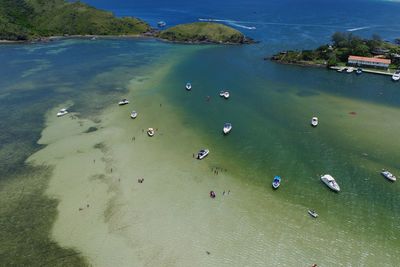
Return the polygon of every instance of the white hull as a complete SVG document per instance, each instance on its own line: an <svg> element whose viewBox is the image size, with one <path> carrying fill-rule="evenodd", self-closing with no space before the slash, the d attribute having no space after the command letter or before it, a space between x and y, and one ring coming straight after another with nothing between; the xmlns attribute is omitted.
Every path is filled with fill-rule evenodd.
<svg viewBox="0 0 400 267"><path fill-rule="evenodd" d="M197 155L197 159L201 160L205 158L207 155L208 157L209 151L208 149L203 149L205 150L201 150Z"/></svg>
<svg viewBox="0 0 400 267"><path fill-rule="evenodd" d="M124 105L129 104L129 101L127 100L123 100L119 102L118 101L118 105Z"/></svg>
<svg viewBox="0 0 400 267"><path fill-rule="evenodd" d="M154 129L153 128L149 128L147 131L148 136L153 137L155 133Z"/></svg>
<svg viewBox="0 0 400 267"><path fill-rule="evenodd" d="M137 112L133 111L130 116L131 116L132 119L135 119L137 116L138 115Z"/></svg>
<svg viewBox="0 0 400 267"><path fill-rule="evenodd" d="M393 75L392 78L393 81L399 81L400 79L400 75Z"/></svg>
<svg viewBox="0 0 400 267"><path fill-rule="evenodd" d="M339 186L336 182L335 180L331 175L327 174L322 176L321 175L321 180L332 190L336 192L338 192L340 191L340 187Z"/></svg>
<svg viewBox="0 0 400 267"><path fill-rule="evenodd" d="M186 87L186 90L190 91L192 89L192 85L190 84L186 84L185 89Z"/></svg>
<svg viewBox="0 0 400 267"><path fill-rule="evenodd" d="M61 117L69 113L66 109L62 109L57 113L57 117Z"/></svg>
<svg viewBox="0 0 400 267"><path fill-rule="evenodd" d="M397 178L393 174L388 171L385 171L385 170L380 173L387 179L391 181L395 182Z"/></svg>
<svg viewBox="0 0 400 267"><path fill-rule="evenodd" d="M352 73L354 70L355 69L351 67L347 69L346 72L348 73Z"/></svg>
<svg viewBox="0 0 400 267"><path fill-rule="evenodd" d="M227 91L221 91L219 94L220 96L226 98L224 99L228 99L230 97L230 93Z"/></svg>
<svg viewBox="0 0 400 267"><path fill-rule="evenodd" d="M314 218L317 218L318 216L318 215L315 211L311 210L308 210L308 214Z"/></svg>
<svg viewBox="0 0 400 267"><path fill-rule="evenodd" d="M311 121L311 125L314 127L316 127L318 124L318 118L317 117L313 117Z"/></svg>
<svg viewBox="0 0 400 267"><path fill-rule="evenodd" d="M232 125L230 124L226 125L223 127L223 132L224 134L228 134L232 129Z"/></svg>

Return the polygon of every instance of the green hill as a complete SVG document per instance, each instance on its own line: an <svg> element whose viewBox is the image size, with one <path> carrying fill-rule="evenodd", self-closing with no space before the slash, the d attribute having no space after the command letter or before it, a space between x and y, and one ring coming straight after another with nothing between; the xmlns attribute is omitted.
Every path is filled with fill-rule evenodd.
<svg viewBox="0 0 400 267"><path fill-rule="evenodd" d="M235 43L239 44L244 43L249 43L253 41L247 38L240 32L232 28L222 24L217 23L205 22L194 22L196 23L184 24L178 25L164 30L159 33L159 38L171 41L177 42L181 42L208 43Z"/></svg>
<svg viewBox="0 0 400 267"><path fill-rule="evenodd" d="M11 40L28 40L39 37L44 37L58 35L128 35L141 34L150 30L150 26L146 23L136 18L115 18L112 13L96 9L78 1L74 2L67 2L63 0L0 0L0 39Z"/></svg>

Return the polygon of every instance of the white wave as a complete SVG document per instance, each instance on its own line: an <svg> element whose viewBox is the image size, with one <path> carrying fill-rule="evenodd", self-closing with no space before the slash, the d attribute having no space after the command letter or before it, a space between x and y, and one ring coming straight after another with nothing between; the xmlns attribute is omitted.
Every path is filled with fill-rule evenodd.
<svg viewBox="0 0 400 267"><path fill-rule="evenodd" d="M238 23L252 23L250 22L244 22L231 20L217 19L207 19L199 18L199 21L216 22L224 22L230 25L250 30L254 30L257 28L253 26L246 26Z"/></svg>
<svg viewBox="0 0 400 267"><path fill-rule="evenodd" d="M362 30L372 28L369 26L365 26L367 27L361 27L349 29L347 29L348 32L352 32Z"/></svg>

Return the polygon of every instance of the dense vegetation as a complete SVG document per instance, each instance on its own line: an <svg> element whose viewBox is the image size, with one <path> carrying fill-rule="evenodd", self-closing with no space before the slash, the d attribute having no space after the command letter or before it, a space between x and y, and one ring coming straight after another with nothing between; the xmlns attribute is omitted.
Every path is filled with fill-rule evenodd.
<svg viewBox="0 0 400 267"><path fill-rule="evenodd" d="M96 9L78 1L71 2L67 2L63 0L0 0L0 39L9 40L28 40L36 38L57 35L121 35L140 34L150 30L150 26L141 20L134 18L115 18L112 13Z"/></svg>
<svg viewBox="0 0 400 267"><path fill-rule="evenodd" d="M310 64L314 65L318 64L322 65L333 66L347 63L349 55L370 57L378 55L392 60L392 67L395 68L400 66L400 45L394 44L384 41L378 35L373 35L371 39L364 39L354 35L351 33L342 33L338 32L332 35L332 44L323 45L314 50L290 51L282 52L272 57L275 60L287 63Z"/></svg>
<svg viewBox="0 0 400 267"><path fill-rule="evenodd" d="M159 38L167 40L177 42L211 43L248 43L252 41L246 38L242 33L232 28L222 24L206 22L194 22L196 23L184 24L178 25L165 30L159 33Z"/></svg>

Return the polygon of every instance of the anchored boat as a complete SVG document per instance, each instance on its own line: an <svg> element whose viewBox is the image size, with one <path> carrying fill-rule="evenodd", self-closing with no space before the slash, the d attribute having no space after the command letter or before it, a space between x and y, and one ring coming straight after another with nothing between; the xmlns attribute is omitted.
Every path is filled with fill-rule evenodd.
<svg viewBox="0 0 400 267"><path fill-rule="evenodd" d="M312 117L311 121L311 125L314 127L316 127L318 124L318 117Z"/></svg>
<svg viewBox="0 0 400 267"><path fill-rule="evenodd" d="M137 117L138 113L136 111L132 111L130 115L131 118L134 119Z"/></svg>
<svg viewBox="0 0 400 267"><path fill-rule="evenodd" d="M187 82L185 86L186 90L190 91L192 88L191 82L190 84L188 81L188 84Z"/></svg>
<svg viewBox="0 0 400 267"><path fill-rule="evenodd" d="M321 176L321 180L332 190L336 192L338 192L340 191L340 187L339 186L335 180L331 175L327 174Z"/></svg>
<svg viewBox="0 0 400 267"><path fill-rule="evenodd" d="M64 109L59 109L61 110L57 113L57 117L60 117L65 115L69 113L68 112L67 109L63 108Z"/></svg>
<svg viewBox="0 0 400 267"><path fill-rule="evenodd" d="M124 105L129 104L129 101L127 99L123 99L117 103L120 105Z"/></svg>
<svg viewBox="0 0 400 267"><path fill-rule="evenodd" d="M279 176L275 176L272 183L272 187L275 189L276 189L280 186L281 182L281 177Z"/></svg>
<svg viewBox="0 0 400 267"><path fill-rule="evenodd" d="M395 180L396 182L396 176L395 176L390 172L386 170L382 170L381 174L387 179L394 182Z"/></svg>
<svg viewBox="0 0 400 267"><path fill-rule="evenodd" d="M207 156L209 154L209 150L207 149L202 149L198 152L197 157L197 159L201 160Z"/></svg>
<svg viewBox="0 0 400 267"><path fill-rule="evenodd" d="M308 210L308 214L314 218L317 218L318 216L318 214L313 210Z"/></svg>
<svg viewBox="0 0 400 267"><path fill-rule="evenodd" d="M392 76L392 80L395 81L399 81L400 79L400 70L397 70Z"/></svg>
<svg viewBox="0 0 400 267"><path fill-rule="evenodd" d="M152 128L148 128L147 132L148 136L153 137L155 133L154 129Z"/></svg>
<svg viewBox="0 0 400 267"><path fill-rule="evenodd" d="M232 124L230 123L225 123L223 128L223 132L225 135L229 133L232 129Z"/></svg>
<svg viewBox="0 0 400 267"><path fill-rule="evenodd" d="M230 95L229 91L220 91L219 95L222 97L225 97L223 98L227 99L231 96Z"/></svg>

